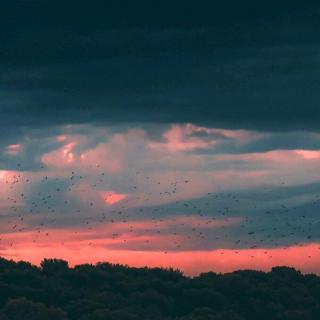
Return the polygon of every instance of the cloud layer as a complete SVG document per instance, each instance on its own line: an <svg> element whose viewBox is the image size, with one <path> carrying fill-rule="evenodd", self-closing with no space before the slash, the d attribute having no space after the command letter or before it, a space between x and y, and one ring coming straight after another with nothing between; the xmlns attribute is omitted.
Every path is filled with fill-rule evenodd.
<svg viewBox="0 0 320 320"><path fill-rule="evenodd" d="M216 270L229 270L237 266L267 268L273 263L287 263L312 271L318 262L320 184L319 169L320 150L319 67L319 3L315 1L207 1L197 4L147 1L131 2L98 1L87 6L78 2L18 1L0 2L0 27L7 32L0 34L0 255L17 258L25 258L25 252L35 262L52 251L70 258L76 250L78 261L104 259L131 263L138 257L142 263L180 266L192 274L209 267L201 263L198 269L194 264L205 259L216 262ZM283 248L289 248L286 261L282 256Z"/></svg>
<svg viewBox="0 0 320 320"><path fill-rule="evenodd" d="M299 250L316 244L319 240L318 230L320 222L317 212L320 204L319 173L320 152L317 148L320 138L316 132L269 132L221 129L190 124L156 125L151 129L147 126L127 126L95 127L87 125L57 127L51 131L37 131L2 147L0 176L1 190L1 254L22 257L27 247L33 246L35 262L44 249L50 252L52 246L64 255L80 246L92 246L97 254L94 259L102 258L102 253L127 251L144 253L160 252L180 255L184 252L198 252L211 251L214 257L220 249L227 252L251 252L254 257L259 252L302 246ZM310 270L318 251L314 250L310 262L306 264ZM257 265L263 269L271 264L262 259ZM283 149L283 141L287 142L287 149ZM187 268L191 273L192 266L191 261Z"/></svg>

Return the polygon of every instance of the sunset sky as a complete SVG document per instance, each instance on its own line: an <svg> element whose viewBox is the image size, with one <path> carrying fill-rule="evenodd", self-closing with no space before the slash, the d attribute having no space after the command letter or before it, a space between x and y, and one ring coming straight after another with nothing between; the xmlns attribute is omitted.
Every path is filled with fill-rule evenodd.
<svg viewBox="0 0 320 320"><path fill-rule="evenodd" d="M107 261L138 266L172 266L192 275L211 270L221 272L248 268L268 270L275 265L291 265L303 271L320 273L320 82L320 45L319 41L320 7L316 2L282 1L240 2L228 0L223 2L205 1L190 5L151 4L146 1L135 3L98 2L89 8L71 2L51 7L52 1L22 1L15 5L0 4L0 28L8 32L0 34L0 256L16 260L27 260L37 264L45 257L56 257L69 260L71 264Z"/></svg>

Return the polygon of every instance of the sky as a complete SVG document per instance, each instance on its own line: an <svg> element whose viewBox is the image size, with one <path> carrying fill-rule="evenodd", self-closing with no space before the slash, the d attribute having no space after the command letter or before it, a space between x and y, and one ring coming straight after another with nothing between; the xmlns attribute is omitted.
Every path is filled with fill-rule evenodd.
<svg viewBox="0 0 320 320"><path fill-rule="evenodd" d="M207 271L226 272L241 269L267 270L276 265L289 265L306 272L320 273L320 140L319 25L320 5L315 1L201 1L197 2L93 1L86 5L81 2L17 1L0 3L1 45L0 58L0 256L16 260L27 260L37 264L46 256L67 259L71 265L104 261L140 266L158 266L179 268L191 276Z"/></svg>

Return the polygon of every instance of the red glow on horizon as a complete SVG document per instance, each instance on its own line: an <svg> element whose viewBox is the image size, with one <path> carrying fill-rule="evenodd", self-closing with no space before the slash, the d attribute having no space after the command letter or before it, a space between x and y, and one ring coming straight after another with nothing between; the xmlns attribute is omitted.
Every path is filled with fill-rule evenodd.
<svg viewBox="0 0 320 320"><path fill-rule="evenodd" d="M107 229L102 229L98 235L92 230L67 230L51 229L35 235L32 231L25 231L18 234L10 233L5 234L0 245L0 256L18 261L25 260L38 265L45 258L56 258L68 260L71 266L78 264L104 262L125 264L135 267L170 267L182 270L187 275L196 275L200 273L212 271L224 273L242 269L250 269L267 271L275 266L284 265L293 267L304 272L312 272L320 275L320 243L316 243L286 247L243 249L183 250L178 248L169 249L175 238L167 235L153 235L133 234L129 232L118 237L106 236ZM124 239L133 244L135 248L126 247ZM116 230L109 230L109 233L118 232L117 227ZM149 239L149 243L144 242Z"/></svg>
<svg viewBox="0 0 320 320"><path fill-rule="evenodd" d="M316 243L302 246L295 246L283 248L229 250L225 249L206 251L176 251L178 252L115 250L107 250L94 244L86 245L81 245L78 243L42 245L35 246L30 243L29 244L21 245L0 252L3 257L17 261L20 260L26 260L38 265L44 257L49 258L58 258L68 260L71 266L87 263L107 262L125 264L134 267L170 267L182 270L185 274L193 276L203 272L219 272L224 273L244 269L250 269L266 271L270 270L273 266L290 266L307 273L309 272L313 273L320 274L320 244ZM76 250L77 254L73 254Z"/></svg>

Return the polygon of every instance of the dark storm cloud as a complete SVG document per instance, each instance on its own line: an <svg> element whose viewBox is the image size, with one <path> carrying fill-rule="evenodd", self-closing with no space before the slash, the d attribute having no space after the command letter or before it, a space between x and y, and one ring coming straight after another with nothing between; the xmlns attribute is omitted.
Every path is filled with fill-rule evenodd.
<svg viewBox="0 0 320 320"><path fill-rule="evenodd" d="M96 124L142 122L147 123L194 122L213 126L265 130L318 129L320 117L319 98L319 6L312 1L268 1L257 2L249 1L207 1L197 4L177 4L142 2L119 3L113 2L93 2L88 8L72 1L65 4L46 1L15 1L1 4L1 28L7 32L1 34L0 73L1 98L0 104L2 135L8 135L7 125L13 126L12 135L20 131L22 126L32 127L61 125L71 123L91 123Z"/></svg>

